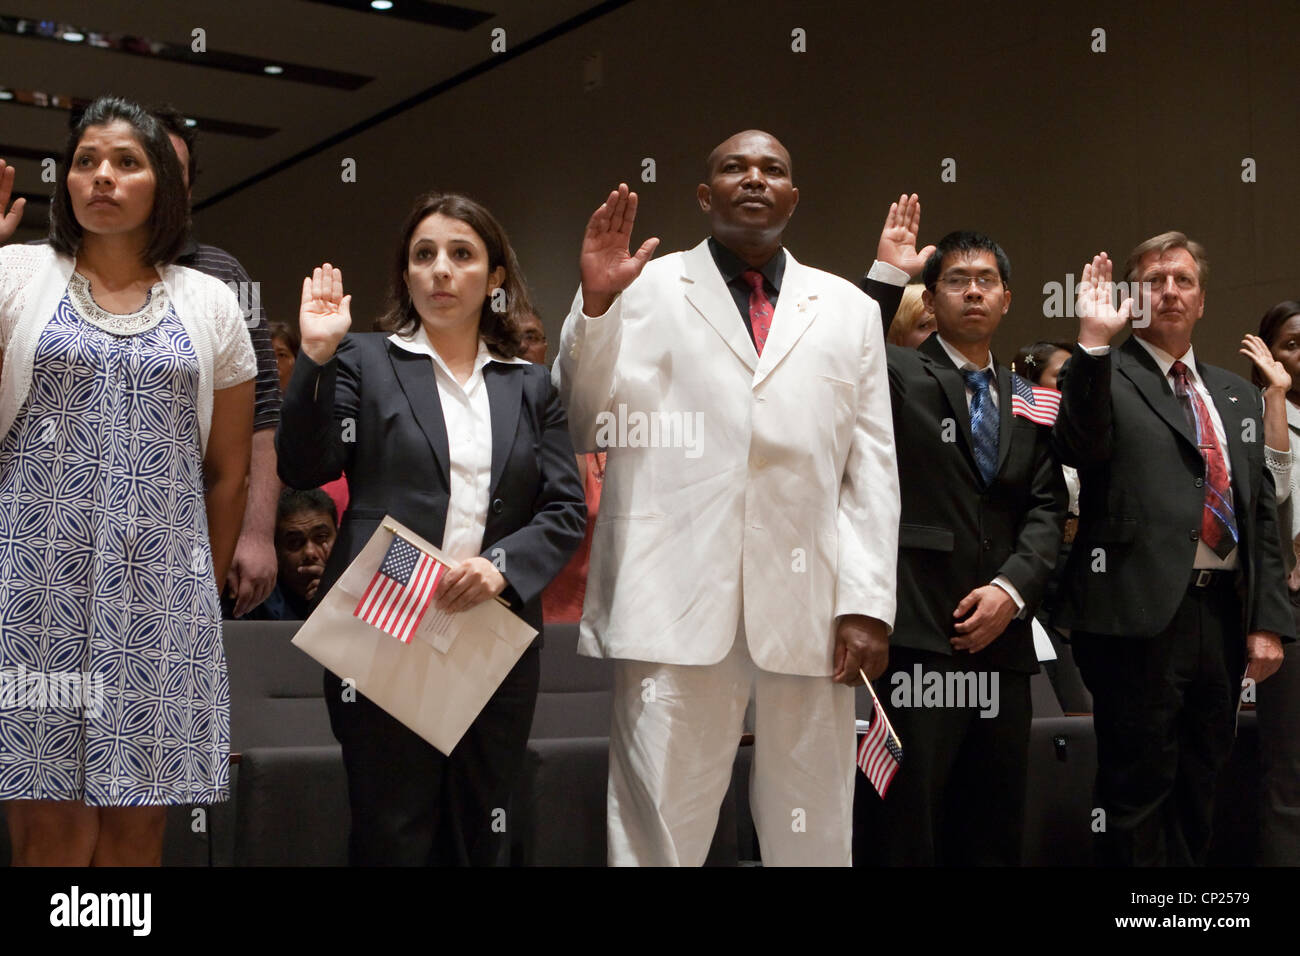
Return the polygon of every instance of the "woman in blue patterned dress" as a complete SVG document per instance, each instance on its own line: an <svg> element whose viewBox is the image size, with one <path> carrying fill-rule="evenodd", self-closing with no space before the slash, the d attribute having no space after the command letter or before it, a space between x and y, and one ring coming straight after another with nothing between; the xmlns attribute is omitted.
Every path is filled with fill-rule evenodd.
<svg viewBox="0 0 1300 956"><path fill-rule="evenodd" d="M179 163L165 132L140 106L104 97L91 105L70 135L51 210L50 245L0 248L0 724L0 788L18 865L157 865L161 857L166 805L224 800L228 785L229 700L217 597L239 530L250 450L255 362L235 295L214 279L171 265L186 239L190 219Z"/></svg>

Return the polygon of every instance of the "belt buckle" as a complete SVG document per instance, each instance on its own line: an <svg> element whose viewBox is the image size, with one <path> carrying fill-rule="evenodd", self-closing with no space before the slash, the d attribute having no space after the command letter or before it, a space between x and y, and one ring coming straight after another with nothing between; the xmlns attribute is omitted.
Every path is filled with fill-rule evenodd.
<svg viewBox="0 0 1300 956"><path fill-rule="evenodd" d="M1211 582L1213 578L1214 572L1208 569L1203 569L1198 571L1194 582L1194 586L1201 588L1207 587Z"/></svg>

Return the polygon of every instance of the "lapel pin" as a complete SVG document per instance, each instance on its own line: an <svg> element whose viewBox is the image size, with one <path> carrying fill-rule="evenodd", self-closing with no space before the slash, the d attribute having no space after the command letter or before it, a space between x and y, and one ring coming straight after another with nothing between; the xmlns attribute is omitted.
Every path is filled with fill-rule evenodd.
<svg viewBox="0 0 1300 956"><path fill-rule="evenodd" d="M1233 395L1228 396L1228 400L1232 403L1237 404L1238 400L1237 396Z"/></svg>

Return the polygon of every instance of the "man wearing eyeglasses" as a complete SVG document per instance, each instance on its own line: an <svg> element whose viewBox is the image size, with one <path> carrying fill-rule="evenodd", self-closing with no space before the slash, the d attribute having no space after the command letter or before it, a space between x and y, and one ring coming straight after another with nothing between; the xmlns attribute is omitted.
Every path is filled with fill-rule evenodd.
<svg viewBox="0 0 1300 956"><path fill-rule="evenodd" d="M995 241L977 232L955 232L943 237L923 268L924 303L934 311L938 329L917 350L888 346L888 363L902 502L898 565L898 608L887 670L875 687L904 748L904 760L884 799L860 785L854 860L869 865L1017 865L1020 861L1031 715L1029 679L1038 668L1029 622L1054 566L1063 530L1068 495L1050 440L1054 403L992 359L991 340L1011 301L1009 260Z"/></svg>
<svg viewBox="0 0 1300 956"><path fill-rule="evenodd" d="M527 361L537 364L545 364L548 341L540 317L534 313L530 313L523 324L522 335L523 350L520 356Z"/></svg>

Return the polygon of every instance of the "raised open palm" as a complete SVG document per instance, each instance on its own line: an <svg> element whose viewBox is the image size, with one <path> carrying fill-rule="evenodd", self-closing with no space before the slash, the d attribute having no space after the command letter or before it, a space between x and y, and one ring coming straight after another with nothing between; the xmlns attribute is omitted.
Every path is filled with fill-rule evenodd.
<svg viewBox="0 0 1300 956"><path fill-rule="evenodd" d="M935 245L929 245L918 251L916 247L920 218L920 203L917 194L902 194L897 202L892 203L878 242L877 259L901 269L913 278L920 274L926 262L936 249Z"/></svg>
<svg viewBox="0 0 1300 956"><path fill-rule="evenodd" d="M14 235L21 221L25 207L26 201L23 197L13 201L10 207L10 201L17 171L12 166L8 166L4 160L0 158L0 244L7 242Z"/></svg>
<svg viewBox="0 0 1300 956"><path fill-rule="evenodd" d="M589 303L601 302L606 304L633 282L650 259L659 243L659 238L648 238L633 255L630 251L630 238L638 202L637 196L625 183L620 185L592 215L584 235L580 257L580 271L584 300Z"/></svg>
<svg viewBox="0 0 1300 956"><path fill-rule="evenodd" d="M327 262L313 270L312 276L304 278L299 317L299 327L303 350L314 360L320 362L332 355L339 342L350 328L350 295L344 295L342 271Z"/></svg>
<svg viewBox="0 0 1300 956"><path fill-rule="evenodd" d="M1089 348L1107 344L1125 325L1132 315L1133 299L1129 297L1116 309L1113 302L1114 288L1112 281L1113 266L1106 253L1102 252L1083 268L1082 278L1077 291L1077 306L1080 323L1079 342Z"/></svg>

